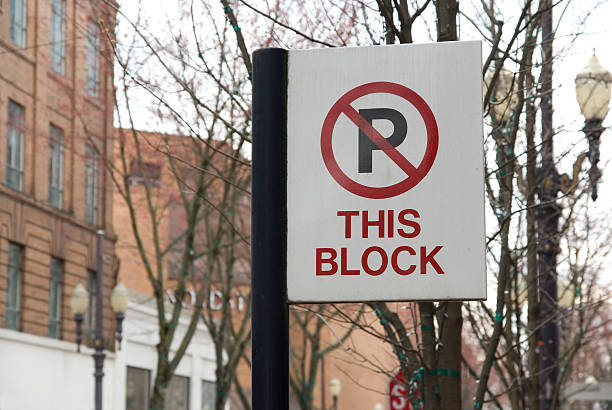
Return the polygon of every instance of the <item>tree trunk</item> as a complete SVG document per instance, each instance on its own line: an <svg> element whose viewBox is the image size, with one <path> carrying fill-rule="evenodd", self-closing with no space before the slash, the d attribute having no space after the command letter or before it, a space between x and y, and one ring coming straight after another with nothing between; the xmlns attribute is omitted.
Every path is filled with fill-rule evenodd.
<svg viewBox="0 0 612 410"><path fill-rule="evenodd" d="M164 345L158 344L157 348L158 350L158 361L157 370L155 378L152 396L149 405L150 410L163 410L165 406L165 400L167 388L171 377L171 374L169 370L169 364L167 358L167 350Z"/></svg>
<svg viewBox="0 0 612 410"><path fill-rule="evenodd" d="M463 321L461 312L462 302L448 302L445 311L446 315L440 323L444 323L440 330L440 338L442 343L440 347L438 356L439 366L445 372L439 379L439 385L441 400L441 408L445 410L461 409L461 365L462 325ZM457 0L437 0L436 5L438 41L456 41L458 37L456 21L458 10Z"/></svg>
<svg viewBox="0 0 612 410"><path fill-rule="evenodd" d="M539 382L538 373L539 367L537 349L537 338L539 319L538 292L536 213L535 200L537 163L537 152L535 142L535 126L536 116L534 98L536 91L530 68L526 80L526 90L529 94L526 98L526 129L527 151L526 181L527 229L527 289L528 317L527 322L528 344L527 362L528 374L526 382L527 407L531 410L539 410L540 406L539 399ZM535 36L531 34L526 41L526 45L534 50L536 42ZM526 61L527 68L532 66L531 54Z"/></svg>
<svg viewBox="0 0 612 410"><path fill-rule="evenodd" d="M423 350L424 372L424 396L425 408L428 410L435 410L440 409L439 394L436 390L438 386L438 380L436 372L436 352L434 320L433 318L434 308L433 302L419 302L419 310L421 322L421 329Z"/></svg>
<svg viewBox="0 0 612 410"><path fill-rule="evenodd" d="M439 374L439 384L441 408L445 410L461 409L462 404L461 385L461 364L462 326L463 322L462 315L462 302L448 302L442 311L441 317L438 322L442 324L440 332L441 345L439 349L438 367L443 370L443 374Z"/></svg>

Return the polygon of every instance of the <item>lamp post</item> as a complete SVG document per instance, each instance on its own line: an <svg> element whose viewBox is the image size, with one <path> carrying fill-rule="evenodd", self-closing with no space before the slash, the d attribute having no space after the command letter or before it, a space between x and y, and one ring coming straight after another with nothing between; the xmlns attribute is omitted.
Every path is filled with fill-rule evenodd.
<svg viewBox="0 0 612 410"><path fill-rule="evenodd" d="M104 341L102 323L103 291L103 264L102 245L104 233L102 230L97 230L97 263L95 323L94 348L95 350L93 354L94 361L95 391L95 410L102 410L102 382L104 374L103 369L105 356L104 349ZM85 288L80 283L76 285L71 294L70 301L76 324L76 333L77 351L80 351L80 346L82 338L82 326L83 316L87 309L89 300L89 294ZM111 306L115 314L117 325L115 337L120 345L121 342L122 324L129 299L128 298L128 291L122 283L118 283L111 293Z"/></svg>
<svg viewBox="0 0 612 410"><path fill-rule="evenodd" d="M538 223L538 266L540 289L540 318L546 320L541 326L539 343L540 349L540 363L541 409L546 410L559 403L557 387L559 370L558 329L554 319L558 311L557 290L557 255L559 251L559 217L562 205L557 200L558 192L568 193L576 186L583 155L579 156L574 165L574 176L572 182L567 175L559 175L554 162L553 153L552 109L552 68L548 66L552 60L552 49L551 40L543 41L546 46L546 56L543 71L548 76L543 80L541 89L542 97L541 107L542 113L542 138L541 165L539 171L540 186L539 190L540 204L537 215ZM599 146L602 129L601 125L607 113L610 99L611 76L593 56L586 68L576 76L576 95L582 113L585 117L584 131L587 135L589 146L588 157L591 164L589 176L592 191L591 196L593 200L597 200L597 186L601 173L597 166L599 159ZM547 17L542 34L543 38L552 38L552 24Z"/></svg>
<svg viewBox="0 0 612 410"><path fill-rule="evenodd" d="M339 379L335 378L334 378L330 380L329 388L333 399L333 410L337 410L338 408L338 397L340 393L341 389L341 383Z"/></svg>
<svg viewBox="0 0 612 410"><path fill-rule="evenodd" d="M593 200L597 200L597 185L601 176L601 171L598 169L600 137L603 131L602 123L608 112L612 86L612 75L605 68L601 66L594 53L587 66L575 77L576 91L576 96L581 112L585 118L585 124L583 130L587 137L589 145L588 157L591 165L589 172L589 178L592 191L591 196Z"/></svg>

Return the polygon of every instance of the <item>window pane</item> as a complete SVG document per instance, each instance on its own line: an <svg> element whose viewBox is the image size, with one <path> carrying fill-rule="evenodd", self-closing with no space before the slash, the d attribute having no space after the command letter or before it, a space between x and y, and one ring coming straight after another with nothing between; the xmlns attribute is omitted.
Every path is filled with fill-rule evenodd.
<svg viewBox="0 0 612 410"><path fill-rule="evenodd" d="M189 378L181 376L174 375L171 380L166 391L165 406L165 410L189 410Z"/></svg>
<svg viewBox="0 0 612 410"><path fill-rule="evenodd" d="M7 161L6 184L12 188L18 190L22 191L23 169L23 160L24 128L25 124L24 113L24 108L20 105L10 100L9 99L8 110L7 145Z"/></svg>
<svg viewBox="0 0 612 410"><path fill-rule="evenodd" d="M10 9L10 37L12 41L21 47L25 47L26 43L26 0L11 0Z"/></svg>
<svg viewBox="0 0 612 410"><path fill-rule="evenodd" d="M99 177L98 164L99 158L96 151L91 146L87 146L86 151L85 190L85 220L90 223L95 224L97 223L98 205L98 175Z"/></svg>
<svg viewBox="0 0 612 410"><path fill-rule="evenodd" d="M20 246L9 242L8 255L8 276L7 287L6 310L6 327L11 329L18 330L19 328L20 299L21 281L21 273L22 251Z"/></svg>
<svg viewBox="0 0 612 410"><path fill-rule="evenodd" d="M216 395L215 388L215 382L203 380L202 383L202 410L213 410L215 405L215 399Z"/></svg>
<svg viewBox="0 0 612 410"><path fill-rule="evenodd" d="M57 72L63 75L65 72L65 0L52 0L51 5L52 9L51 22L51 64L53 69Z"/></svg>
<svg viewBox="0 0 612 410"><path fill-rule="evenodd" d="M49 336L55 338L60 338L61 309L61 298L62 270L62 265L61 261L55 258L52 258L50 267L49 306Z"/></svg>
<svg viewBox="0 0 612 410"><path fill-rule="evenodd" d="M150 370L142 369L128 366L127 368L126 387L126 410L149 410L149 392Z"/></svg>
<svg viewBox="0 0 612 410"><path fill-rule="evenodd" d="M86 65L87 63L87 82L86 87L89 94L93 96L98 96L99 90L99 29L96 23L90 20L88 27L87 34Z"/></svg>
<svg viewBox="0 0 612 410"><path fill-rule="evenodd" d="M49 203L60 210L62 207L63 183L63 167L64 155L63 134L62 130L51 124L50 129L49 158Z"/></svg>

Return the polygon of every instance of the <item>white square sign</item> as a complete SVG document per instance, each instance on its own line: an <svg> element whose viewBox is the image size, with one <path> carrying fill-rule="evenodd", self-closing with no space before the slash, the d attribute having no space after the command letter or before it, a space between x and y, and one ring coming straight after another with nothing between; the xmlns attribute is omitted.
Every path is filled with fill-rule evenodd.
<svg viewBox="0 0 612 410"><path fill-rule="evenodd" d="M481 51L481 42L451 42L427 44L289 51L288 65L287 134L287 282L289 302L391 301L396 300L473 300L486 298Z"/></svg>

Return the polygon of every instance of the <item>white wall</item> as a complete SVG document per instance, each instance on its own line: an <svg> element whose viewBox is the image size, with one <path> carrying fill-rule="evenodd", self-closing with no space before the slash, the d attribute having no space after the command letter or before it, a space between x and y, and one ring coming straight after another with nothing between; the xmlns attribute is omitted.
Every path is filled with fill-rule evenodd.
<svg viewBox="0 0 612 410"><path fill-rule="evenodd" d="M75 351L77 344L0 328L0 410L94 410L94 362L92 356L93 350L82 346L80 354ZM156 346L158 339L155 310L147 306L130 304L124 325L124 338L122 349L115 353L108 352L104 365L103 410L125 410L126 366L132 366L151 370L151 388L153 384L154 372L157 357ZM201 380L215 380L214 347L204 327L200 325L175 374L191 377L190 392L190 410L201 410ZM180 336L186 327L186 319L182 318L177 332Z"/></svg>
<svg viewBox="0 0 612 410"><path fill-rule="evenodd" d="M118 354L125 362L124 366L131 366L151 370L151 379L150 384L152 389L155 375L154 371L157 360L156 345L159 341L156 318L156 310L148 305L130 303L124 326L125 335L128 342L124 344L125 350ZM177 375L191 378L190 389L190 410L198 410L202 409L201 398L201 392L202 380L214 381L215 376L214 346L204 325L199 324L195 334L175 373ZM172 348L171 358L179 343L188 323L187 317L190 312L186 310L180 321Z"/></svg>
<svg viewBox="0 0 612 410"><path fill-rule="evenodd" d="M89 410L94 408L94 364L91 349L82 348L80 353L76 353L76 344L18 332L6 329L0 329L0 410ZM103 410L115 409L116 394L113 381L116 375L115 362L115 354L109 353L105 361L105 374L103 386Z"/></svg>

